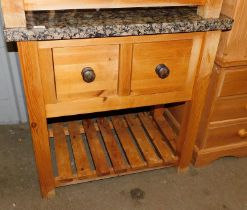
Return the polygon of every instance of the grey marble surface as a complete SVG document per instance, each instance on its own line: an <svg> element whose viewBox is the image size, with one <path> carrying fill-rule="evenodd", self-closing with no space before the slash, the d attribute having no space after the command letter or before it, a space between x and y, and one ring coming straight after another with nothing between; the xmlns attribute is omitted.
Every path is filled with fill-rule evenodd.
<svg viewBox="0 0 247 210"><path fill-rule="evenodd" d="M223 15L218 19L204 19L196 14L196 8L190 7L171 7L169 8L123 9L101 10L72 10L51 12L43 11L27 13L27 28L4 29L5 38L7 42L15 41L36 40L49 40L72 39L81 38L104 37L114 37L136 35L161 34L191 32L201 32L217 30L231 30L233 20Z"/></svg>

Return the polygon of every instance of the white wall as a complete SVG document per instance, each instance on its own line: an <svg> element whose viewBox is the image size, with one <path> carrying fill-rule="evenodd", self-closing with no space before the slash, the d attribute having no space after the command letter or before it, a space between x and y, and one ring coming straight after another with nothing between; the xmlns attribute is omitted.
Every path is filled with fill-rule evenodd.
<svg viewBox="0 0 247 210"><path fill-rule="evenodd" d="M22 85L21 80L18 56L16 52L16 46L14 43L6 45L3 36L3 31L2 33L3 26L2 15L0 11L0 124L13 124L27 121L27 118L24 98L23 95L23 89Z"/></svg>

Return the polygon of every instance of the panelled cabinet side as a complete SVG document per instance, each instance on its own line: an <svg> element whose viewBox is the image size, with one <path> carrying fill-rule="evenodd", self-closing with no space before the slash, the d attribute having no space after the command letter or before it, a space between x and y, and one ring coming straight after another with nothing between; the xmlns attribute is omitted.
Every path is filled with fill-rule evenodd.
<svg viewBox="0 0 247 210"><path fill-rule="evenodd" d="M1 0L2 10L4 20L5 28L25 27L26 27L26 20L25 13L24 4L23 0Z"/></svg>
<svg viewBox="0 0 247 210"><path fill-rule="evenodd" d="M247 65L247 49L246 51L247 43L246 29L247 21L247 17L246 13L247 7L247 0L225 0L222 9L222 13L234 19L234 24L232 30L227 32L222 33L222 35L217 55L216 63L221 67L236 66Z"/></svg>

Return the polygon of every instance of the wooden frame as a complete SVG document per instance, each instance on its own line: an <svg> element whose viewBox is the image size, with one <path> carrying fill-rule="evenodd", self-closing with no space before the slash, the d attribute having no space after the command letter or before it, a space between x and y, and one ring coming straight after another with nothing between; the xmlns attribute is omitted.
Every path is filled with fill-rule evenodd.
<svg viewBox="0 0 247 210"><path fill-rule="evenodd" d="M38 53L37 42L19 42L18 44L19 56L21 65L23 81L26 96L27 108L28 108L29 120L32 136L34 151L37 169L39 177L40 186L43 197L48 197L54 195L54 189L55 185L53 176L51 159L49 142L45 109L45 106L41 81L40 77L40 73Z"/></svg>
<svg viewBox="0 0 247 210"><path fill-rule="evenodd" d="M222 7L222 13L234 19L234 22L232 30L227 32L222 33L217 55L216 62L220 67L224 67L239 66L247 65L247 52L246 48L247 38L246 33L247 17L246 13L247 5L247 1L243 0L224 0L224 3Z"/></svg>
<svg viewBox="0 0 247 210"><path fill-rule="evenodd" d="M139 7L151 7L164 6L162 7L171 6L198 6L198 14L205 18L218 18L220 13L221 7L223 0L160 0L155 0L157 1L149 0L140 1L136 0L69 0L39 0L41 1L33 0L11 0L13 1L5 0L1 0L2 4L2 8L5 26L7 28L26 27L25 11L40 10L53 10L76 9L84 9L107 8L116 8Z"/></svg>
<svg viewBox="0 0 247 210"><path fill-rule="evenodd" d="M179 165L179 170L183 170L187 168L191 160L194 145L198 132L198 122L200 121L206 100L206 91L209 83L217 47L221 31L214 32L185 34L181 37L180 35L166 35L148 36L150 41L185 39L193 39L195 43L191 53L201 62L192 62L191 66L198 69L194 85L193 94L191 91L173 95L165 93L152 94L149 104L145 97L139 96L128 96L129 88L125 89L120 87L126 83L121 78L128 78L123 75L130 72L129 68L131 64L127 63L120 64L120 71L123 71L120 81L119 98L115 99L107 99L107 110L135 107L142 106L173 102L186 101L187 105L184 121L181 126L181 131L176 144L177 134L174 133L162 115L162 108L158 108L154 113L153 118L159 129L155 127L148 117L141 114L138 120L148 127L149 135L154 141L158 150L163 147L154 137L164 138L161 136L166 136L170 142L171 150L175 151L179 158L171 162L166 162L165 155L163 160L166 164L159 163L146 167L146 163L130 170L127 169L122 171L121 166L119 173L108 167L102 168L98 168L95 173L92 171L79 171L76 177L71 172L71 167L69 164L69 158L65 139L65 135L70 135L72 131L73 150L75 156L84 151L83 146L76 140L80 135L81 129L75 128L74 124L70 126L65 131L61 124L56 124L52 125L52 132L48 132L48 128L46 118L67 115L82 113L90 113L98 111L104 111L101 99L97 99L87 100L86 104L80 103L80 100L58 103L56 100L56 95L54 87L54 80L52 62L52 47L59 47L74 46L106 43L109 44L122 42L123 47L119 56L125 58L124 53L128 52L132 49L128 43L133 41L140 42L147 41L145 36L137 37L109 38L77 40L71 41L31 42L22 42L18 43L25 91L26 95L37 168L39 176L42 195L48 197L54 194L54 188L63 185L82 182L88 180L104 178L132 173L175 165ZM82 123L84 128L83 132L92 140L90 147L95 148L99 147L98 143L94 142L96 137L95 133L101 129L102 134L105 135L106 141L113 141L111 136L109 140L109 127L114 128L121 136L124 131L120 131L125 124L121 125L116 124L119 120L112 120L113 124L101 126L101 121L98 122L98 127L94 127L91 122L87 121ZM59 176L55 178L51 163L49 136L55 138L55 145ZM128 116L124 116L128 125L138 140L140 134L144 136L139 126L134 119L129 119ZM103 154L100 152L93 157L99 167L103 166L98 161ZM83 162L79 159L75 160L79 168L87 168L88 166L81 167ZM66 113L66 110L71 110L73 112ZM101 151L98 148L94 151ZM127 71L123 72L126 67Z"/></svg>
<svg viewBox="0 0 247 210"><path fill-rule="evenodd" d="M46 41L38 42L38 47L40 58L41 79L43 84L45 84L44 91L44 95L46 103L46 115L48 118L68 115L81 114L103 111L131 108L145 106L168 103L176 101L186 101L191 100L194 81L196 76L195 74L200 56L204 35L204 33L199 32L197 33L175 34L153 35L106 38L85 39L77 40ZM61 100L56 101L56 97L54 79L54 75L52 61L44 56L44 52L47 52L46 55L50 54L51 48L66 49L66 47L76 47L91 46L89 45L97 46L118 45L120 46L119 65L118 94L110 96L95 96L88 98L80 98L76 100ZM172 42L179 40L191 41L192 45L189 59L188 70L186 80L184 83L184 87L179 91L171 91L155 93L146 93L144 98L142 93L141 95L130 94L131 86L132 52L133 45L137 43L153 43L163 41ZM46 68L46 73L43 74L43 68ZM49 62L41 62L44 60Z"/></svg>
<svg viewBox="0 0 247 210"><path fill-rule="evenodd" d="M179 169L182 170L186 169L191 161L194 145L198 135L199 127L205 105L206 105L207 93L211 77L213 67L221 32L219 30L214 32L209 32L205 33L204 46L201 56L201 62L198 68L198 73L193 92L192 100L186 103L186 107L185 116L181 126L180 134L179 139L180 144L182 144L181 149L181 157L179 165Z"/></svg>

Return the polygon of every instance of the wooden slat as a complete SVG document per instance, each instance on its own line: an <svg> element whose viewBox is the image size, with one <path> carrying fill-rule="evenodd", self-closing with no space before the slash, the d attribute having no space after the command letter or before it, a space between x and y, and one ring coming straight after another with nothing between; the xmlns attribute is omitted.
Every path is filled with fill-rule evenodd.
<svg viewBox="0 0 247 210"><path fill-rule="evenodd" d="M85 133L83 126L84 125L80 125L80 133L83 134ZM53 134L53 133L52 129L49 129L49 136L50 138L54 137ZM64 131L65 135L69 135L69 132L67 127L64 127ZM95 126L96 131L99 131L98 124L96 123L94 123L94 128ZM111 122L109 120L109 125L112 130L113 128L113 126Z"/></svg>
<svg viewBox="0 0 247 210"><path fill-rule="evenodd" d="M160 155L164 161L165 162L172 162L176 160L176 159L172 153L171 149L168 146L165 142L164 138L161 134L158 129L147 114L141 113L138 114L138 115L143 125L147 131L151 139L154 144Z"/></svg>
<svg viewBox="0 0 247 210"><path fill-rule="evenodd" d="M79 178L83 177L84 178L90 176L92 173L86 151L81 135L80 128L80 124L74 121L72 123L72 121L68 123L68 128L70 136L72 148L77 170L77 174Z"/></svg>
<svg viewBox="0 0 247 210"><path fill-rule="evenodd" d="M111 117L113 124L118 136L126 155L128 160L130 164L133 169L138 169L142 168L146 166L146 163L143 161L138 152L137 149L132 140L130 134L124 124L123 118L122 117L114 116L112 117Z"/></svg>
<svg viewBox="0 0 247 210"><path fill-rule="evenodd" d="M88 119L82 121L86 136L87 136L88 141L90 149L95 166L97 175L106 175L110 173L110 169L107 162L105 155L99 140L97 136L97 133L93 123L92 120Z"/></svg>
<svg viewBox="0 0 247 210"><path fill-rule="evenodd" d="M124 172L127 170L128 166L124 160L122 155L119 149L116 141L113 134L108 121L104 118L98 118L97 121L98 125L100 130L109 155L115 172L117 173Z"/></svg>
<svg viewBox="0 0 247 210"><path fill-rule="evenodd" d="M174 150L176 150L176 142L177 136L167 121L164 117L163 114L165 110L165 109L163 106L162 108L158 108L154 110L154 119L160 129L160 130L162 133L167 139L170 143Z"/></svg>
<svg viewBox="0 0 247 210"><path fill-rule="evenodd" d="M136 116L132 115L125 115L125 117L130 128L143 155L145 159L150 167L155 166L161 165L163 162L157 155L155 152L155 151L150 144L148 139L143 129L139 120Z"/></svg>
<svg viewBox="0 0 247 210"><path fill-rule="evenodd" d="M64 133L64 129L62 124L60 123L54 123L52 126L54 135L55 149L56 158L58 173L59 177L60 177L65 180L73 178L72 177L72 171L70 159L69 154L68 145L67 147L66 137Z"/></svg>

